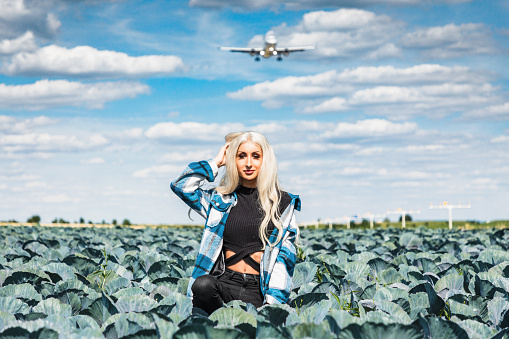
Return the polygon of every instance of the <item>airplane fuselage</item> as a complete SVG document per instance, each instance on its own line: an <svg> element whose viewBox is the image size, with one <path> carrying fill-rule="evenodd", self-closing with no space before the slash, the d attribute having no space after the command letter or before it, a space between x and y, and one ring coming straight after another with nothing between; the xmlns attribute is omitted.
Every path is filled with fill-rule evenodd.
<svg viewBox="0 0 509 339"><path fill-rule="evenodd" d="M264 50L260 52L260 56L265 57L263 58L268 58L272 56L276 56L278 53L276 49L277 40L275 36L269 32L265 37L265 46Z"/></svg>

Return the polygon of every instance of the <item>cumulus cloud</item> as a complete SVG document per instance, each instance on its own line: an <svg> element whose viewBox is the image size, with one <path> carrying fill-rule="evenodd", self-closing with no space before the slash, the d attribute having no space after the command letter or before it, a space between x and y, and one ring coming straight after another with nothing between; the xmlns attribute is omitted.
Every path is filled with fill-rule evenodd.
<svg viewBox="0 0 509 339"><path fill-rule="evenodd" d="M473 110L465 114L464 117L468 119L484 119L505 120L509 120L509 102L501 104L497 105L492 105L484 108Z"/></svg>
<svg viewBox="0 0 509 339"><path fill-rule="evenodd" d="M21 74L26 75L61 76L100 77L139 77L169 74L184 70L186 68L183 62L179 57L170 55L151 55L135 57L119 52L105 50L101 51L89 46L80 46L70 49L53 45L42 48L32 53L24 52L14 55L10 63L1 68L4 73L11 75Z"/></svg>
<svg viewBox="0 0 509 339"><path fill-rule="evenodd" d="M489 76L473 71L466 67L458 66L451 67L438 65L425 64L406 68L395 68L391 66L371 67L360 67L339 72L334 70L314 75L298 77L286 77L251 85L227 94L231 99L263 101L263 105L269 109L284 106L294 106L297 112L308 113L343 112L351 110L364 111L370 114L384 114L396 118L427 114L441 116L455 112L469 110L476 107L483 107L499 98L498 89L489 83ZM503 108L493 108L493 112L499 110L503 112Z"/></svg>
<svg viewBox="0 0 509 339"><path fill-rule="evenodd" d="M223 8L230 7L236 9L240 9L255 10L265 8L269 8L276 10L282 7L288 10L296 10L321 8L358 7L364 7L381 4L401 6L419 5L425 2L425 0L294 0L288 1L278 0L274 1L262 0L190 0L188 5L192 6L214 8ZM456 3L469 2L473 0L431 0L437 3Z"/></svg>
<svg viewBox="0 0 509 339"><path fill-rule="evenodd" d="M443 26L424 28L406 34L401 41L402 45L406 47L420 49L428 56L436 58L451 58L469 54L489 54L495 51L494 43L490 32L484 24L467 23L459 25L451 24Z"/></svg>
<svg viewBox="0 0 509 339"><path fill-rule="evenodd" d="M358 121L354 123L339 122L332 128L323 132L319 137L324 139L339 138L366 137L376 137L397 135L414 133L417 128L417 124L408 122L404 123L396 123L382 119L367 119L369 120Z"/></svg>
<svg viewBox="0 0 509 339"><path fill-rule="evenodd" d="M502 143L509 142L509 135L502 135L504 136L499 136L491 139L491 142L494 143Z"/></svg>
<svg viewBox="0 0 509 339"><path fill-rule="evenodd" d="M42 198L42 202L50 204L59 204L73 201L78 203L79 199L69 197L67 194L63 193L58 193L56 194L52 194L44 195Z"/></svg>
<svg viewBox="0 0 509 339"><path fill-rule="evenodd" d="M372 59L399 56L400 52L397 47L390 41L397 36L404 26L404 24L385 15L378 15L372 12L360 9L351 9L343 8L333 11L315 11L304 14L300 23L295 26L289 26L285 24L273 28L282 47L291 46L313 45L317 48L304 56L311 58L323 57L346 58L360 55ZM259 35L254 37L250 42L250 46L263 44L263 37Z"/></svg>
<svg viewBox="0 0 509 339"><path fill-rule="evenodd" d="M36 50L37 46L35 42L34 35L32 32L26 32L26 33L14 39L8 39L0 40L0 55L9 55L25 51L31 51Z"/></svg>
<svg viewBox="0 0 509 339"><path fill-rule="evenodd" d="M61 25L60 21L54 14L50 12L51 4L43 1L6 0L0 0L0 36L8 38L14 38L28 31L32 32L37 36L45 38L53 37L58 31Z"/></svg>
<svg viewBox="0 0 509 339"><path fill-rule="evenodd" d="M10 116L0 115L0 132L19 133L25 133L34 128L56 123L57 121L56 119L52 119L45 116L40 116L32 118L22 120L22 121Z"/></svg>
<svg viewBox="0 0 509 339"><path fill-rule="evenodd" d="M99 157L94 157L96 158L86 159L81 161L82 164L91 164L89 165L101 164L105 163L105 160L103 158Z"/></svg>
<svg viewBox="0 0 509 339"><path fill-rule="evenodd" d="M168 122L163 122L154 125L145 132L145 136L151 139L168 140L168 141L179 140L216 141L222 139L227 134L233 131L241 131L245 129L245 125L238 123L228 123L224 124L212 123L212 124L193 122L184 122L180 123Z"/></svg>
<svg viewBox="0 0 509 339"><path fill-rule="evenodd" d="M198 159L207 159L211 158L215 154L210 150L192 150L194 151L177 152L173 152L165 154L162 159L163 162L172 163L178 163L195 161Z"/></svg>
<svg viewBox="0 0 509 339"><path fill-rule="evenodd" d="M30 132L32 133L20 134L12 134L0 135L0 146L2 150L8 153L47 152L67 152L87 150L97 148L108 144L110 141L100 134L96 134L89 137L82 137L63 135L55 135L47 133L42 133Z"/></svg>
<svg viewBox="0 0 509 339"><path fill-rule="evenodd" d="M176 174L182 171L182 166L180 165L164 164L166 165L160 165L154 166L136 171L133 173L133 177L138 178L162 178L160 177L167 178L171 174Z"/></svg>
<svg viewBox="0 0 509 339"><path fill-rule="evenodd" d="M65 80L41 80L32 84L22 85L12 85L0 84L0 107L11 109L20 109L37 110L63 106L83 106L87 108L94 109L102 108L105 103L126 98L132 98L138 95L149 93L149 86L136 82L125 82L127 81L90 83L73 82Z"/></svg>
<svg viewBox="0 0 509 339"><path fill-rule="evenodd" d="M417 53L425 57L440 58L449 58L466 55L491 54L497 51L491 31L486 25L477 23L451 24L433 27L424 27L408 32L406 23L389 16L358 8L343 8L348 6L334 10L319 10L305 13L298 24L290 26L285 23L271 28L278 38L279 47L315 45L316 49L310 52L299 54L299 58L310 59L354 59L377 60L392 58L397 59ZM264 44L264 35L256 35L249 41L248 46L257 47ZM406 2L417 4L422 2L417 0Z"/></svg>

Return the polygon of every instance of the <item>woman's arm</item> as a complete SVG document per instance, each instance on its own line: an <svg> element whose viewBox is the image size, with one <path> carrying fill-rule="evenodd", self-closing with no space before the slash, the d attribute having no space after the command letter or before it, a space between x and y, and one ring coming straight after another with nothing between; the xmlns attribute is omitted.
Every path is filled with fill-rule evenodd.
<svg viewBox="0 0 509 339"><path fill-rule="evenodd" d="M204 161L194 162L188 165L184 172L170 184L170 187L175 194L180 198L192 209L206 219L208 207L210 202L211 190L202 190L200 187L205 180L213 182L218 172L217 166L214 160Z"/></svg>
<svg viewBox="0 0 509 339"><path fill-rule="evenodd" d="M224 165L226 150L229 144L225 144L214 159L207 161L192 162L178 178L171 182L170 187L174 193L178 196L192 209L205 218L207 217L208 208L210 201L212 190L202 190L200 187L205 180L213 182L218 172L218 168Z"/></svg>

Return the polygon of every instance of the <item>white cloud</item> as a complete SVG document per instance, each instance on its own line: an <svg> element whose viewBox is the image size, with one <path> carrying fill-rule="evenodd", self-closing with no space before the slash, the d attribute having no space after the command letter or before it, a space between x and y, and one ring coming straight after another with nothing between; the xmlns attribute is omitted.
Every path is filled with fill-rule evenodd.
<svg viewBox="0 0 509 339"><path fill-rule="evenodd" d="M143 129L141 128L130 128L132 129L127 129L120 132L117 136L124 139L139 139L143 137Z"/></svg>
<svg viewBox="0 0 509 339"><path fill-rule="evenodd" d="M175 175L182 171L182 166L180 165L164 164L166 165L160 165L154 166L136 171L132 175L136 178L159 178L163 177L168 178L171 174Z"/></svg>
<svg viewBox="0 0 509 339"><path fill-rule="evenodd" d="M48 186L48 184L43 182L35 181L30 181L32 182L27 182L25 185L27 188L32 189L47 188Z"/></svg>
<svg viewBox="0 0 509 339"><path fill-rule="evenodd" d="M32 152L64 152L85 150L92 149L103 146L109 143L109 140L100 134L96 134L85 138L79 138L75 136L59 135L52 135L48 133L33 133L22 134L0 135L0 148L9 153Z"/></svg>
<svg viewBox="0 0 509 339"><path fill-rule="evenodd" d="M259 100L270 101L271 99L311 97L330 95L340 93L345 93L351 90L351 86L337 80L337 72L333 70L315 75L299 77L293 76L281 78L271 81L267 81L255 84L256 85L247 86L235 92L230 92L226 95L232 99L249 100Z"/></svg>
<svg viewBox="0 0 509 339"><path fill-rule="evenodd" d="M334 112L343 111L348 109L347 101L343 98L338 97L334 97L319 104L315 106L307 107L303 109L303 113L313 113Z"/></svg>
<svg viewBox="0 0 509 339"><path fill-rule="evenodd" d="M509 120L509 102L498 105L494 105L479 109L473 110L465 114L466 119L467 118L492 119L499 120Z"/></svg>
<svg viewBox="0 0 509 339"><path fill-rule="evenodd" d="M0 40L0 55L9 55L24 51L34 51L37 47L35 41L34 36L32 32L27 32L20 37L13 39L9 40L9 39Z"/></svg>
<svg viewBox="0 0 509 339"><path fill-rule="evenodd" d="M121 52L109 51L101 51L89 46L80 46L70 49L53 45L42 48L33 53L24 52L14 55L10 63L2 68L3 72L10 75L21 74L51 76L109 77L140 77L174 73L186 69L180 57L169 55L152 55L133 57Z"/></svg>
<svg viewBox="0 0 509 339"><path fill-rule="evenodd" d="M11 38L18 36L28 31L32 31L36 35L45 38L53 37L58 31L61 24L57 17L51 13L53 3L50 1L34 1L14 0L0 0L0 34L6 37Z"/></svg>
<svg viewBox="0 0 509 339"><path fill-rule="evenodd" d="M83 83L64 80L41 80L32 84L20 85L12 85L0 84L0 107L12 109L21 109L38 110L62 106L83 106L87 108L94 109L102 108L105 103L126 98L132 98L138 95L149 93L149 86L136 82L127 82L123 81L115 82Z"/></svg>
<svg viewBox="0 0 509 339"><path fill-rule="evenodd" d="M145 136L151 139L170 140L182 140L217 141L222 139L227 134L233 131L240 131L245 130L245 125L238 123L232 123L220 124L214 123L210 124L194 122L184 122L180 123L168 122L162 122L164 123L159 123L151 127L145 132Z"/></svg>
<svg viewBox="0 0 509 339"><path fill-rule="evenodd" d="M81 161L82 164L89 164L93 165L97 164L101 164L105 163L105 160L103 158L99 157L94 157L96 158L86 159Z"/></svg>
<svg viewBox="0 0 509 339"><path fill-rule="evenodd" d="M177 152L173 152L165 154L162 158L162 162L173 163L188 163L193 161L197 161L199 159L207 159L212 158L215 154L209 150L196 150L198 151Z"/></svg>
<svg viewBox="0 0 509 339"><path fill-rule="evenodd" d="M33 118L25 119L21 121L15 118L10 116L0 115L0 132L17 133L25 133L34 128L56 123L57 121L56 119L52 119L45 116L40 116Z"/></svg>
<svg viewBox="0 0 509 339"><path fill-rule="evenodd" d="M494 143L502 143L509 142L509 135L502 135L504 136L499 136L491 139L491 142Z"/></svg>
<svg viewBox="0 0 509 339"><path fill-rule="evenodd" d="M263 0L190 0L188 5L192 6L214 8L220 8L231 7L235 9L242 9L255 10L265 8L270 8L274 10L278 10L282 7L288 10L297 10L323 8L350 7L363 7L383 4L401 6L418 5L426 2L423 0L289 0L277 0L273 1ZM433 2L444 3L456 3L469 2L473 0L432 0Z"/></svg>
<svg viewBox="0 0 509 339"><path fill-rule="evenodd" d="M462 66L447 66L425 64L406 68L396 68L391 66L369 67L360 67L339 72L333 70L318 74L299 77L286 77L247 86L235 92L227 93L229 98L241 100L262 100L265 108L277 108L283 106L294 106L297 112L310 113L338 112L355 110L364 111L369 114L381 114L397 118L405 118L418 115L442 116L456 112L467 111L495 102L502 96L497 88L488 83L489 77ZM497 111L494 107L493 112Z"/></svg>
<svg viewBox="0 0 509 339"><path fill-rule="evenodd" d="M77 202L79 200L77 199L73 199L66 194L64 193L61 193L57 194L52 194L46 195L42 197L42 202L50 204L58 204L73 201Z"/></svg>
<svg viewBox="0 0 509 339"><path fill-rule="evenodd" d="M395 123L382 119L367 119L369 120L358 121L355 123L351 123L339 122L331 129L323 132L319 137L324 139L339 138L366 137L376 137L396 135L409 134L414 133L417 128L417 124L408 122L402 123Z"/></svg>
<svg viewBox="0 0 509 339"><path fill-rule="evenodd" d="M456 57L468 54L487 54L495 52L494 42L488 29L482 24L469 23L460 25L450 24L444 26L440 26L420 29L405 35L401 40L402 44L406 47L423 49L424 53L429 56L437 58L449 58Z"/></svg>
<svg viewBox="0 0 509 339"><path fill-rule="evenodd" d="M273 28L278 37L281 46L315 45L316 49L305 56L310 58L323 57L349 57L363 55L370 58L385 57L391 57L399 54L396 47L390 43L392 39L398 35L404 24L384 15L378 15L369 11L358 9L349 9L343 8L333 11L318 11L306 13L298 25L290 27L283 25ZM257 36L249 43L252 45L260 40L261 36Z"/></svg>
<svg viewBox="0 0 509 339"><path fill-rule="evenodd" d="M388 43L371 52L367 54L366 58L372 60L377 60L389 58L400 58L402 55L402 50L397 46L393 43Z"/></svg>

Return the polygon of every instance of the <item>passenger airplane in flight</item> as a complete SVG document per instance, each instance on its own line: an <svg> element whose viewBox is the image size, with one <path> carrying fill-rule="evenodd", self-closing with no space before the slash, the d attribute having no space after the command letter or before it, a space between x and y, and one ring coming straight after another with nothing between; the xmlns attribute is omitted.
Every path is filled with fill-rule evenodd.
<svg viewBox="0 0 509 339"><path fill-rule="evenodd" d="M260 61L260 57L268 58L272 56L277 56L277 61L282 61L282 53L286 56L293 52L298 52L315 49L315 46L291 47L276 47L277 43L277 39L273 31L268 31L265 36L265 46L263 47L246 48L228 47L219 47L220 50L230 51L233 52L248 53L252 56L255 56L255 61Z"/></svg>

